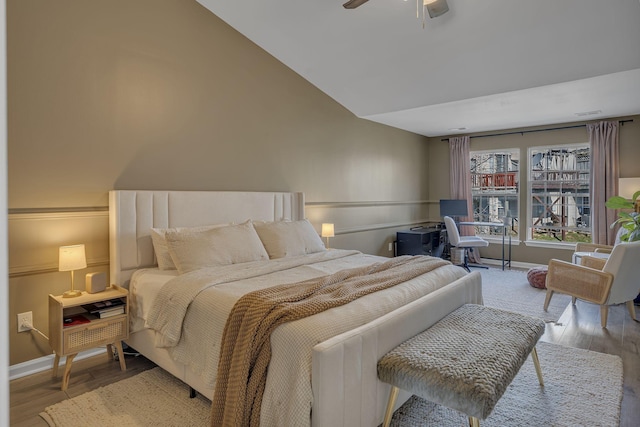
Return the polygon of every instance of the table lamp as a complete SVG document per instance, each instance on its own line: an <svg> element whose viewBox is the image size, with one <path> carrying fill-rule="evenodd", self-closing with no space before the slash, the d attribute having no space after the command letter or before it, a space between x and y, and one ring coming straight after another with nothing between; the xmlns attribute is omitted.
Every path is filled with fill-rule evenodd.
<svg viewBox="0 0 640 427"><path fill-rule="evenodd" d="M332 223L322 223L321 236L322 237L326 238L326 247L328 250L329 246L329 237L334 237L334 224Z"/></svg>
<svg viewBox="0 0 640 427"><path fill-rule="evenodd" d="M63 293L63 297L66 298L77 297L81 295L83 291L74 290L74 270L82 269L87 267L84 244L77 244L79 245L61 246L59 249L59 271L71 271L71 289Z"/></svg>
<svg viewBox="0 0 640 427"><path fill-rule="evenodd" d="M623 197L628 200L631 200L634 193L640 190L640 177L635 177L631 178L619 178L619 196ZM640 213L640 199L637 199L635 205L635 211Z"/></svg>

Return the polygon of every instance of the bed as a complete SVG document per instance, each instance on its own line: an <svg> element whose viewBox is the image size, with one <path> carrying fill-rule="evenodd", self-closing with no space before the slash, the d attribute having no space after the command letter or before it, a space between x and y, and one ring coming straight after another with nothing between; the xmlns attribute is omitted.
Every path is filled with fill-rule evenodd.
<svg viewBox="0 0 640 427"><path fill-rule="evenodd" d="M213 398L217 361L216 347L221 336L227 308L220 308L220 314L205 306L231 303L245 291L281 283L291 283L331 274L349 268L357 268L388 260L354 251L314 249L313 242L305 246L305 253L277 254L283 247L264 241L264 230L279 230L280 224L310 227L304 220L304 194L288 192L233 192L116 190L109 194L110 262L110 281L131 290L131 334L127 344L208 398ZM367 295L341 307L280 326L270 338L273 349L260 417L260 425L377 426L383 418L389 387L377 379L376 365L379 358L400 343L429 327L450 312L467 303L482 303L480 273L466 274L461 268L448 265L386 290ZM160 269L165 254L155 253L151 230L181 227L189 229L212 225L237 230L252 227L259 230L267 253L227 265L201 268L188 257L178 258L177 270ZM174 311L185 313L184 319L167 327L155 329L157 320ZM174 301L185 298L182 308L159 310L158 306L163 299ZM202 330L205 319L212 335L202 338ZM396 405L402 404L409 396L400 395ZM197 295L190 300L184 296L191 293ZM252 252L243 250L241 256Z"/></svg>

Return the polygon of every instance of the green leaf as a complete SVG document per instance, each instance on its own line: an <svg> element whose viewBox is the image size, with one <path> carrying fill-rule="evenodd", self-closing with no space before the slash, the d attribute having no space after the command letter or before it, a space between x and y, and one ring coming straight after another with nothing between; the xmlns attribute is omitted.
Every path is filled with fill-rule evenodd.
<svg viewBox="0 0 640 427"><path fill-rule="evenodd" d="M629 209L633 208L634 205L626 199L620 196L613 196L608 200L606 201L605 206L610 209Z"/></svg>
<svg viewBox="0 0 640 427"><path fill-rule="evenodd" d="M605 204L606 207L610 209L618 209L618 218L609 227L613 229L618 223L623 231L620 236L621 241L636 241L640 240L640 213L633 211L630 212L620 211L620 209L634 209L635 204L640 196L640 191L636 191L633 195L633 199L630 201L620 196L611 197Z"/></svg>
<svg viewBox="0 0 640 427"><path fill-rule="evenodd" d="M634 221L634 217L629 213L625 212L621 212L618 214L619 218L619 219L623 219L627 221Z"/></svg>

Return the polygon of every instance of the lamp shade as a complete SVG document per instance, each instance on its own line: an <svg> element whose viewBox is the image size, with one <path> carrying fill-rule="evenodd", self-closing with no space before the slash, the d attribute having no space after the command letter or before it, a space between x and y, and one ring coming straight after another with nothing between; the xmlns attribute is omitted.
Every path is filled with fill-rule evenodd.
<svg viewBox="0 0 640 427"><path fill-rule="evenodd" d="M619 178L619 188L618 195L629 200L630 200L635 192L640 191L640 177L633 178Z"/></svg>
<svg viewBox="0 0 640 427"><path fill-rule="evenodd" d="M322 223L321 236L322 237L334 237L334 224L332 223Z"/></svg>
<svg viewBox="0 0 640 427"><path fill-rule="evenodd" d="M86 268L87 266L85 252L85 244L77 244L79 245L63 246L59 247L59 271L71 271Z"/></svg>

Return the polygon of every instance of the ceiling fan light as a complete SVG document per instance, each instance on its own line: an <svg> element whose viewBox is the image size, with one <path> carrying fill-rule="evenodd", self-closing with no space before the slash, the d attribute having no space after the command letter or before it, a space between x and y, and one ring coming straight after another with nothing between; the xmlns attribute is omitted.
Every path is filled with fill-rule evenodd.
<svg viewBox="0 0 640 427"><path fill-rule="evenodd" d="M446 0L424 0L425 2L424 4L431 19L442 15L449 11L449 8Z"/></svg>
<svg viewBox="0 0 640 427"><path fill-rule="evenodd" d="M350 0L343 4L343 6L344 8L349 9L354 9L360 6L368 1L369 0Z"/></svg>

